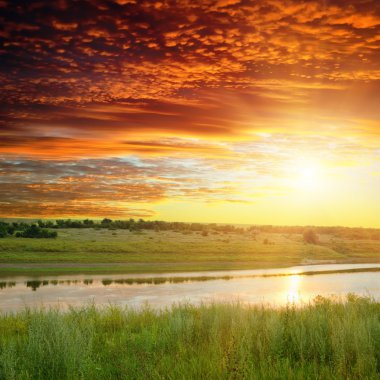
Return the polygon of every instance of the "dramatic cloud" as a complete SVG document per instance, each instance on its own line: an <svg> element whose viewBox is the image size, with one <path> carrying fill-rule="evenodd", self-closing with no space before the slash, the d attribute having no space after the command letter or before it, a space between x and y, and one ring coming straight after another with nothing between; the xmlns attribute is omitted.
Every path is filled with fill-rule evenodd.
<svg viewBox="0 0 380 380"><path fill-rule="evenodd" d="M293 162L311 156L331 167L365 167L377 173L380 141L380 3L375 0L334 0L314 1L292 0L207 0L201 1L177 0L107 0L13 1L0 1L0 79L1 83L0 156L0 215L127 215L162 216L154 209L165 202L254 203L262 196L283 196L290 191L286 178ZM361 175L373 175L363 169Z"/></svg>
<svg viewBox="0 0 380 380"><path fill-rule="evenodd" d="M367 92L368 82L380 81L379 58L380 6L374 1L356 1L350 4L338 1L311 2L291 1L210 1L194 2L179 0L175 1L100 1L22 2L3 3L1 20L4 27L1 37L2 90L0 96L5 108L4 125L15 134L71 135L93 132L109 137L109 129L121 133L152 131L174 134L183 133L193 135L226 134L263 127L263 119L270 122L282 120L290 105L298 111L301 102L302 109L314 108L316 102L323 115L323 104L319 104L320 98L334 101L352 88ZM379 115L376 107L369 112ZM352 106L358 98L345 105Z"/></svg>

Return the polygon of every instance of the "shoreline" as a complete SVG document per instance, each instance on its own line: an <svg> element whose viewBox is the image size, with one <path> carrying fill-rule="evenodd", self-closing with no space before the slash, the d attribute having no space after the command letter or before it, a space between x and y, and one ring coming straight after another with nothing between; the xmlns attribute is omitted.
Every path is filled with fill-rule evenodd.
<svg viewBox="0 0 380 380"><path fill-rule="evenodd" d="M96 276L105 275L135 275L139 276L158 275L161 277L174 275L176 277L191 273L212 273L216 272L223 273L228 276L234 277L233 272L256 271L290 270L294 268L299 268L340 265L380 265L380 260L356 259L354 260L315 260L311 263L288 264L269 266L249 265L250 263L222 262L217 263L211 262L195 263L197 262L173 263L134 263L130 265L123 263L93 263L89 264L81 263L22 263L24 264L4 263L0 263L0 279L11 279L15 277L26 277L35 278L41 276L71 276L92 275ZM306 275L330 273L361 271L361 269L348 269L346 270L306 271L295 274ZM270 276L279 275L289 275L289 273L272 274ZM262 274L265 276L271 274Z"/></svg>

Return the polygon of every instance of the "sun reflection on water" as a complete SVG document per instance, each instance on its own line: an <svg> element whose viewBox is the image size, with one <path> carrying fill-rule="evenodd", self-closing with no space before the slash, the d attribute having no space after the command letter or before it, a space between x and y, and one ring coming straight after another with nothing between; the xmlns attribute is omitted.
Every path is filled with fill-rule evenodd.
<svg viewBox="0 0 380 380"><path fill-rule="evenodd" d="M297 274L295 274L288 277L288 289L286 293L287 302L294 303L300 303L301 299L300 298L300 288L301 276Z"/></svg>

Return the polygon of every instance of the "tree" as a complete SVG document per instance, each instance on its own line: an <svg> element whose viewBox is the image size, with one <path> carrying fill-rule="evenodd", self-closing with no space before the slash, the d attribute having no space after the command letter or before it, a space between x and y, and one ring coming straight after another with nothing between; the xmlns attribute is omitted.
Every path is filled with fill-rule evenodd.
<svg viewBox="0 0 380 380"><path fill-rule="evenodd" d="M66 221L62 219L58 219L60 220L56 220L56 224L58 228L65 228L66 224Z"/></svg>
<svg viewBox="0 0 380 380"><path fill-rule="evenodd" d="M7 229L7 233L10 235L13 235L15 231L15 227L11 225L9 225L5 228Z"/></svg>
<svg viewBox="0 0 380 380"><path fill-rule="evenodd" d="M303 232L303 238L306 243L311 244L317 244L319 240L318 236L314 230L312 229L308 229Z"/></svg>
<svg viewBox="0 0 380 380"><path fill-rule="evenodd" d="M0 238L5 238L8 234L8 232L6 226L2 224L0 224Z"/></svg>
<svg viewBox="0 0 380 380"><path fill-rule="evenodd" d="M17 232L16 237L29 238L56 238L57 236L57 232L55 231L50 231L45 229L41 229L41 228L34 224L32 224L26 229L22 232Z"/></svg>

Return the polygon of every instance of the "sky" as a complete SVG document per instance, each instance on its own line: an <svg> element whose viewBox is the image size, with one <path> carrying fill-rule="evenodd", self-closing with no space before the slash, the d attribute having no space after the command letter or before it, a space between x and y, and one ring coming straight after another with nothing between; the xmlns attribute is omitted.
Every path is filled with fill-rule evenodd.
<svg viewBox="0 0 380 380"><path fill-rule="evenodd" d="M56 218L109 217L116 219L138 218L195 222L237 223L242 224L380 226L380 2L376 0L266 0L195 0L35 1L0 0L0 110L0 217Z"/></svg>

